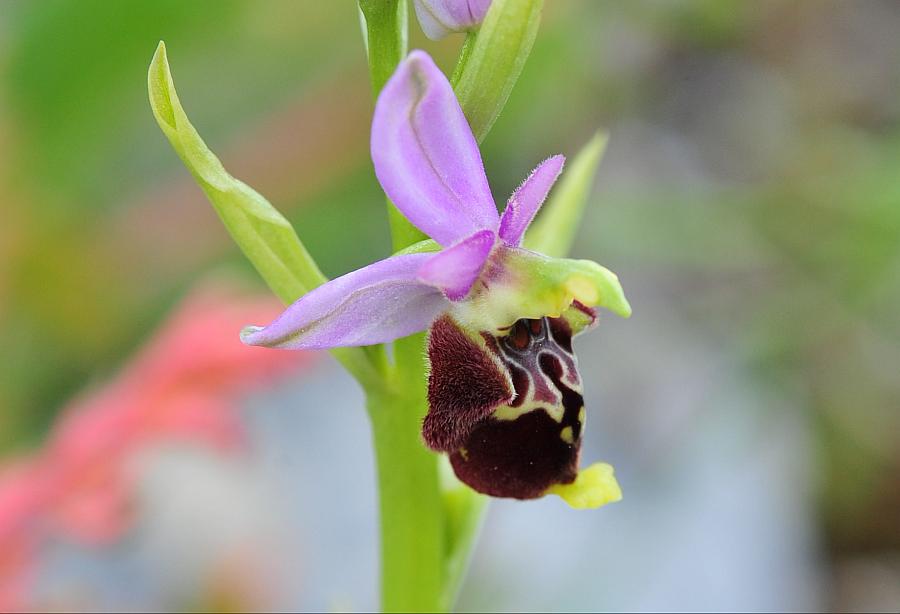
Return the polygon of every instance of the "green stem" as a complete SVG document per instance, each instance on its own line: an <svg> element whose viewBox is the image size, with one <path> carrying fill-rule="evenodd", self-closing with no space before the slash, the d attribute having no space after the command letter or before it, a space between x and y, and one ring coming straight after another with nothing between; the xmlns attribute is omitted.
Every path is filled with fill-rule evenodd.
<svg viewBox="0 0 900 614"><path fill-rule="evenodd" d="M455 88L465 68L467 62L475 45L475 43L477 36L477 31L467 32L465 40L460 52L458 59L450 80L451 85Z"/></svg>
<svg viewBox="0 0 900 614"><path fill-rule="evenodd" d="M427 450L421 440L420 425L426 411L425 376L422 354L424 335L418 334L396 341L395 346L395 365L388 390L382 394L368 394L368 407L373 426L374 443L378 467L378 477L381 517L382 579L382 602L384 611L443 611L448 608L445 600L445 532L443 506L439 485L438 456Z"/></svg>
<svg viewBox="0 0 900 614"><path fill-rule="evenodd" d="M378 470L382 544L382 598L384 611L437 611L449 609L455 600L480 526L487 500L452 478L449 485L441 485L439 463L443 459L424 448L419 430L427 408L424 335L418 334L394 342L394 367L384 367L391 375L387 388L367 391L367 402L372 422ZM531 48L537 28L542 0L494 0L481 32L468 34L451 80L478 141L482 140L505 102ZM372 86L376 98L407 51L407 17L405 0L358 0L363 19ZM388 214L395 253L426 238L388 201Z"/></svg>
<svg viewBox="0 0 900 614"><path fill-rule="evenodd" d="M394 69L407 53L407 4L405 0L359 0L359 6L365 23L366 33L365 37L373 91L375 98L393 73Z"/></svg>
<svg viewBox="0 0 900 614"><path fill-rule="evenodd" d="M373 95L375 99L400 62L407 54L407 35L408 27L407 4L405 0L359 0L359 5L363 18L365 30L365 37ZM428 237L411 224L389 199L387 205L388 216L394 252Z"/></svg>
<svg viewBox="0 0 900 614"><path fill-rule="evenodd" d="M381 534L382 607L385 612L410 611L443 611L447 609L445 585L445 520L439 480L438 457L423 446L419 429L427 408L425 384L424 334L418 334L396 341L394 345L394 366L390 368L388 386L378 391L367 390L367 404L373 427L373 438L378 470ZM373 91L375 99L407 51L407 17L405 0L358 0L365 23L366 42ZM387 208L393 246L395 252L425 238L388 199Z"/></svg>

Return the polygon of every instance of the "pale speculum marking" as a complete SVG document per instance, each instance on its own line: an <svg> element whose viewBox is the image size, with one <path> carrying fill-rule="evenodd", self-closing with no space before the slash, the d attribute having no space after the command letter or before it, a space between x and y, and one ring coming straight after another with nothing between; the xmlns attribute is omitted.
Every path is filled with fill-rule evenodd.
<svg viewBox="0 0 900 614"><path fill-rule="evenodd" d="M563 423L567 411L571 412L573 408L564 406L565 392L582 395L582 386L577 367L577 359L572 351L570 327L563 319L542 318L529 320L519 320L512 326L508 335L500 338L491 346L497 353L510 372L515 390L515 397L508 405L498 409L491 417L501 420L513 420L526 413L537 410L543 410L558 423ZM574 408L575 412L581 410L580 406Z"/></svg>

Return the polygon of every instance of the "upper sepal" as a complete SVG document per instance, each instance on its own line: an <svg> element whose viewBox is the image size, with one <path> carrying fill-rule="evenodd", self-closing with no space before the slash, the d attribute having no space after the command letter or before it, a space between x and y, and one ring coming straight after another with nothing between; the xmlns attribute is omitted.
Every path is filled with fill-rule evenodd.
<svg viewBox="0 0 900 614"><path fill-rule="evenodd" d="M448 80L426 53L416 50L402 61L378 98L372 124L371 154L378 179L390 199L411 223L442 245L448 246L481 230L497 230L499 218L485 174L479 149L472 132Z"/></svg>

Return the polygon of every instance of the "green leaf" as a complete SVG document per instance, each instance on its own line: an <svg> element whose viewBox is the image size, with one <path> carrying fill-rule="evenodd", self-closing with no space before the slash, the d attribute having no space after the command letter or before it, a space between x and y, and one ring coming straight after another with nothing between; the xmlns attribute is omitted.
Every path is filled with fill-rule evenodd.
<svg viewBox="0 0 900 614"><path fill-rule="evenodd" d="M287 304L292 303L305 293L327 281L289 223L264 197L247 185L231 176L201 138L185 114L177 95L167 59L165 44L160 42L149 68L148 83L150 102L156 120L169 141L210 201L232 237L276 295ZM358 348L339 348L331 352L351 373L367 386L376 386L380 380L372 363L364 351Z"/></svg>
<svg viewBox="0 0 900 614"><path fill-rule="evenodd" d="M287 220L260 194L228 173L219 160L208 148L190 122L179 101L167 60L165 44L160 42L149 69L148 82L151 106L159 126L211 202L231 235L276 294L286 303L292 302L311 289L327 281Z"/></svg>
<svg viewBox="0 0 900 614"><path fill-rule="evenodd" d="M538 30L543 0L493 0L490 8L471 48L467 42L464 57L464 66L457 71L459 78L454 87L461 106L478 141L483 140L503 108L532 48Z"/></svg>
<svg viewBox="0 0 900 614"><path fill-rule="evenodd" d="M608 140L608 135L604 132L598 132L582 149L569 165L548 201L542 208L541 214L526 234L524 241L525 247L555 257L563 257L569 252L576 233L580 225L588 195L593 184L594 178Z"/></svg>

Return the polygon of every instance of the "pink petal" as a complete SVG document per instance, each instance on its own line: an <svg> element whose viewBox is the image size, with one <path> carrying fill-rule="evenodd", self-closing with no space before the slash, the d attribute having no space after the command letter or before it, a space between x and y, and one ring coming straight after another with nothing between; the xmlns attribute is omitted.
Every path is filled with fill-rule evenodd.
<svg viewBox="0 0 900 614"><path fill-rule="evenodd" d="M492 231L487 230L478 232L456 244L433 256L418 271L419 279L428 284L442 289L450 300L456 301L466 296L481 272L496 240L496 236Z"/></svg>
<svg viewBox="0 0 900 614"><path fill-rule="evenodd" d="M501 218L499 235L508 245L519 246L527 228L537 213L562 170L565 159L561 154L551 157L539 164L511 196Z"/></svg>

